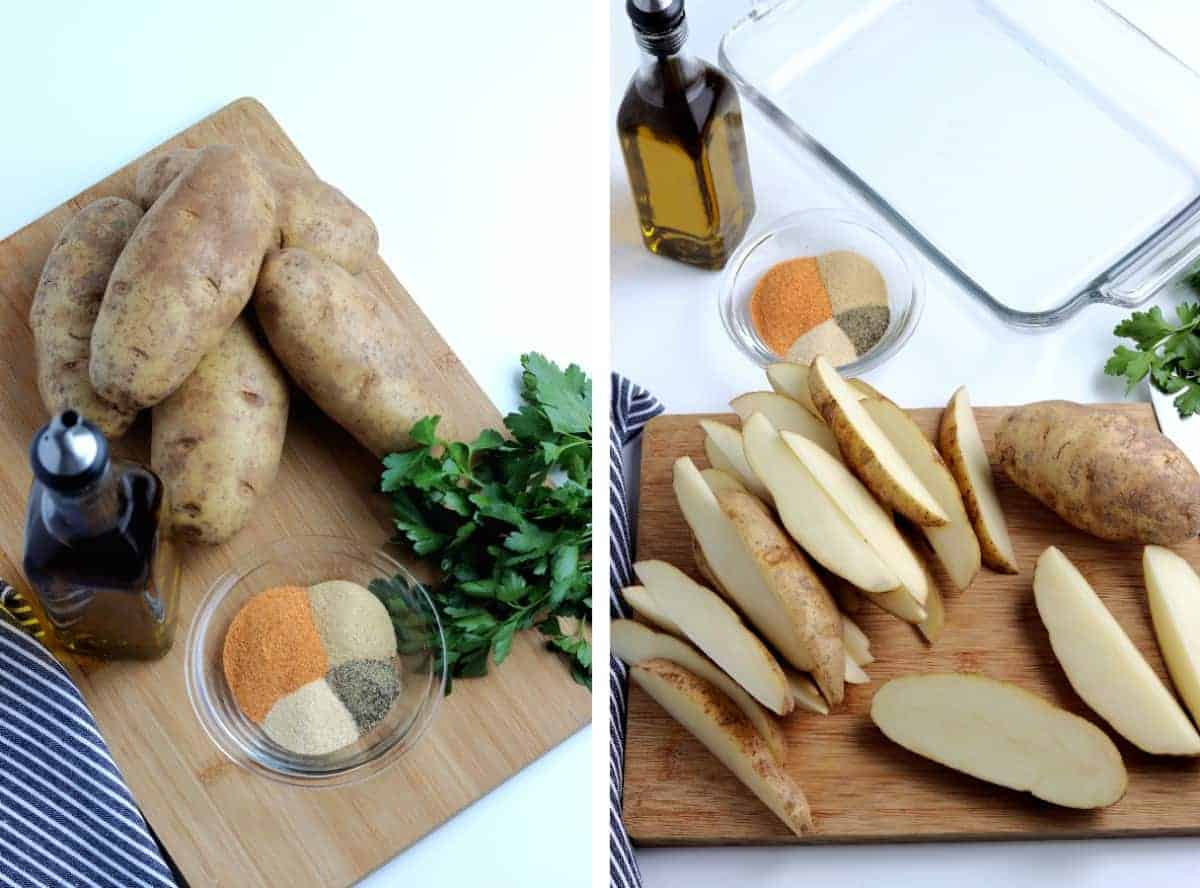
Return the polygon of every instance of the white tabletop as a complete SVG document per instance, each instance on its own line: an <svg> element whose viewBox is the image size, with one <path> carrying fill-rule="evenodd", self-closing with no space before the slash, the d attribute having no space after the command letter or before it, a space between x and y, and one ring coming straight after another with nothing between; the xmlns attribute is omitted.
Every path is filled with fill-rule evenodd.
<svg viewBox="0 0 1200 888"><path fill-rule="evenodd" d="M448 16L446 3L212 1L201 4L122 1L118 3L27 3L6 5L0 40L0 82L7 84L0 150L0 237L5 236L227 102L247 94L261 99L321 175L343 189L372 215L381 233L382 255L502 412L517 406L517 358L533 348L561 362L577 361L598 370L588 325L560 321L583 311L590 292L575 280L591 249L579 231L586 226L589 115L588 28L587 15L567 15L555 0L467 4ZM535 871L549 884L578 887L590 882L590 728L574 736L366 880L368 885L528 885Z"/></svg>
<svg viewBox="0 0 1200 888"><path fill-rule="evenodd" d="M1108 885L1197 883L1199 839L1010 843L990 843L781 848L645 849L637 854L648 888L726 886L752 877L756 884L977 886L1006 885ZM1112 327L1128 311L1108 306L1089 307L1056 331L1033 336L1007 328L953 284L926 266L926 305L923 319L910 342L886 364L866 377L905 406L942 406L955 386L966 383L976 404L1011 404L1053 397L1085 401L1120 401L1124 386L1100 371L1113 346ZM766 388L764 376L735 349L721 326L715 307L717 276L653 256L643 249L615 134L611 139L612 221L612 367L657 394L672 412L718 411L739 392ZM786 213L805 208L840 205L837 192L773 133L758 111L743 102L757 205L756 228ZM1190 0L1114 0L1111 4L1192 66L1200 66L1200 12ZM690 46L694 53L714 62L719 35L752 5L746 0L689 0ZM612 30L611 114L615 113L638 57L619 3L611 4ZM1179 300L1174 292L1159 299L1165 306Z"/></svg>

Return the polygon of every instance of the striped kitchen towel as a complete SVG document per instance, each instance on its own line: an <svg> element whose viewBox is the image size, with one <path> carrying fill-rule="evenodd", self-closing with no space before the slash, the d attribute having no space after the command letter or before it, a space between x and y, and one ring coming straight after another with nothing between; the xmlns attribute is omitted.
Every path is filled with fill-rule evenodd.
<svg viewBox="0 0 1200 888"><path fill-rule="evenodd" d="M29 634L0 619L0 885L10 888L132 888L136 886L173 886L177 885L110 755L87 706L63 667Z"/></svg>
<svg viewBox="0 0 1200 888"><path fill-rule="evenodd" d="M648 421L663 411L663 406L655 397L617 374L612 374L610 426L610 612L613 619L628 616L620 591L632 581L632 525L624 478L624 449L637 438ZM621 814L626 704L627 673L625 665L610 655L610 881L613 888L640 888L642 880L624 825Z"/></svg>

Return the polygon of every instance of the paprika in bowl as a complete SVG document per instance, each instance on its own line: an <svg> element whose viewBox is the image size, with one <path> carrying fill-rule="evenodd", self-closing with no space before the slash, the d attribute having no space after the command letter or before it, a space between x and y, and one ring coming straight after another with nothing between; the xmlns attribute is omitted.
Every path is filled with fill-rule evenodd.
<svg viewBox="0 0 1200 888"><path fill-rule="evenodd" d="M445 688L445 643L434 605L421 584L386 552L333 536L303 536L284 539L240 559L208 591L194 616L187 640L186 683L194 711L211 740L225 756L251 772L288 783L307 786L342 786L377 774L411 749L429 726Z"/></svg>
<svg viewBox="0 0 1200 888"><path fill-rule="evenodd" d="M726 332L745 355L761 366L781 361L809 362L818 354L823 354L846 375L855 376L879 365L906 342L914 330L923 306L923 286L920 270L907 250L881 233L869 220L849 211L820 209L798 212L776 221L764 232L746 240L730 259L721 280L718 307Z"/></svg>

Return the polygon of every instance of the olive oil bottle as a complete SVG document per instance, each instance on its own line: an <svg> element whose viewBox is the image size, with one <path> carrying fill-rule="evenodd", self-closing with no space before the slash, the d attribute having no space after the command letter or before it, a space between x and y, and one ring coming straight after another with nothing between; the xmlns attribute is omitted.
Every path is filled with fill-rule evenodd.
<svg viewBox="0 0 1200 888"><path fill-rule="evenodd" d="M626 9L644 57L626 92L618 114L618 133L639 215L644 244L651 252L704 268L722 268L750 225L755 208L739 99L731 82L716 68L683 52L687 31L683 0L627 0Z"/></svg>

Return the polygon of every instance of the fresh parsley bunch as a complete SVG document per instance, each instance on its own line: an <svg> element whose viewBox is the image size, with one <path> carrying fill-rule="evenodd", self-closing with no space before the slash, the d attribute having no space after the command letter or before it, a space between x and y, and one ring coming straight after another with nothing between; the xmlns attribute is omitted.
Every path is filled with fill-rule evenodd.
<svg viewBox="0 0 1200 888"><path fill-rule="evenodd" d="M1148 374L1153 385L1165 394L1177 394L1174 403L1181 417L1185 418L1200 411L1200 335L1196 332L1200 324L1200 303L1183 303L1176 308L1176 323L1170 323L1157 305L1145 312L1136 312L1114 328L1114 335L1134 340L1136 350L1119 344L1104 367L1105 374L1126 377L1127 393Z"/></svg>
<svg viewBox="0 0 1200 888"><path fill-rule="evenodd" d="M454 678L486 675L489 658L498 665L508 656L516 632L535 627L568 659L575 680L591 688L591 381L574 363L564 370L538 353L522 355L522 408L503 419L510 436L486 429L471 443L445 441L437 436L438 417L426 417L411 430L417 449L385 456L381 488L391 496L398 541L407 541L418 555L436 560L445 577L431 592L446 635L448 668Z"/></svg>

